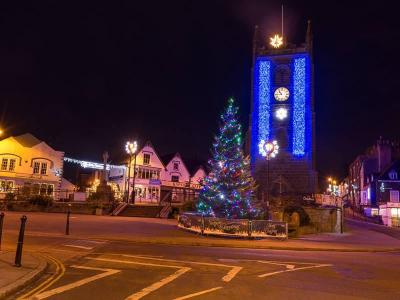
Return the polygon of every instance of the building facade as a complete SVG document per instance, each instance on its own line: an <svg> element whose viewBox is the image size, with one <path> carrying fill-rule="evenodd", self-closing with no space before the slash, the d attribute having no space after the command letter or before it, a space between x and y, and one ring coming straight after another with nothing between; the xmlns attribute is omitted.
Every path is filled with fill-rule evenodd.
<svg viewBox="0 0 400 300"><path fill-rule="evenodd" d="M64 152L55 150L44 142L39 140L31 134L27 133L22 135L9 137L0 141L0 193L5 193L23 189L27 192L35 194L50 196L57 198L58 194L54 192L60 189L63 170L63 162Z"/></svg>
<svg viewBox="0 0 400 300"><path fill-rule="evenodd" d="M131 167L128 166L126 174L123 178L123 181L119 181L121 186L124 185L124 190L127 191L129 186L129 198L137 204L158 204L166 202L180 204L197 199L201 187L202 181L207 174L201 166L194 171L192 176L189 171L179 153L160 157L151 143L147 142L144 147L137 152L136 160L132 158ZM132 193L134 187L134 199ZM110 179L112 177L110 172Z"/></svg>
<svg viewBox="0 0 400 300"><path fill-rule="evenodd" d="M252 79L252 96L251 119L249 131L250 143L250 151L252 170L262 192L275 193L286 193L294 195L301 195L315 193L317 185L317 174L315 170L315 123L314 102L312 41L311 26L309 22L306 37L306 42L299 46L284 43L278 48L259 43L257 29L254 37ZM264 141L276 141L279 146L279 154L267 163L265 158L260 154L260 144Z"/></svg>
<svg viewBox="0 0 400 300"><path fill-rule="evenodd" d="M368 148L364 154L358 156L349 166L349 173L347 181L347 197L349 205L355 210L359 211L368 216L375 216L384 214L387 218L387 212L391 213L393 211L393 215L397 215L397 210L396 206L399 206L400 178L400 149L399 144L380 138L375 145ZM386 205L391 208L386 210Z"/></svg>

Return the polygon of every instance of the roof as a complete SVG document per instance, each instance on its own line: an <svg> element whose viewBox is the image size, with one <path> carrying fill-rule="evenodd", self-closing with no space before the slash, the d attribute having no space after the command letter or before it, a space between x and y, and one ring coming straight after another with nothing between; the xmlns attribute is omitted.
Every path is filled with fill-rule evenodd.
<svg viewBox="0 0 400 300"><path fill-rule="evenodd" d="M172 159L176 156L180 157L178 153L168 153L170 154L163 155L160 157L163 162L166 167Z"/></svg>
<svg viewBox="0 0 400 300"><path fill-rule="evenodd" d="M33 147L41 143L42 143L42 141L36 138L36 137L29 133L28 133L13 137L18 143L25 147Z"/></svg>

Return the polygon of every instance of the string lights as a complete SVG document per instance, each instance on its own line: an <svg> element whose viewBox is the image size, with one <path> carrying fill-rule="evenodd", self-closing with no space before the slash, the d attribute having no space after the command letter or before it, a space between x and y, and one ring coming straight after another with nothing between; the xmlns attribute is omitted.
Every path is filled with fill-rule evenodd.
<svg viewBox="0 0 400 300"><path fill-rule="evenodd" d="M299 57L294 59L294 63L293 66L294 70L293 87L294 91L293 102L293 155L301 156L305 154L306 138L305 134L306 128L306 121L305 117L306 109L306 57Z"/></svg>

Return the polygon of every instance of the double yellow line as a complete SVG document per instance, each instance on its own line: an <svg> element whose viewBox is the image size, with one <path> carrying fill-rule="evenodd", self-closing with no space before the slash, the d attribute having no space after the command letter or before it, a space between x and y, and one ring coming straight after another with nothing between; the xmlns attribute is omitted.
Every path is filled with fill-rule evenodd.
<svg viewBox="0 0 400 300"><path fill-rule="evenodd" d="M49 255L44 255L46 258L54 263L56 267L56 270L54 274L39 285L25 294L17 298L17 300L28 299L40 294L42 292L48 288L57 281L64 275L65 271L65 267L62 262L55 258Z"/></svg>

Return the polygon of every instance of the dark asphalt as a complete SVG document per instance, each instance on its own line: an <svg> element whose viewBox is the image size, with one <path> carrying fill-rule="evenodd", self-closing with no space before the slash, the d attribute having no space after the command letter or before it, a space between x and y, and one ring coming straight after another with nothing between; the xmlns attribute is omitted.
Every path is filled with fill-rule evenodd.
<svg viewBox="0 0 400 300"><path fill-rule="evenodd" d="M190 299L371 299L400 299L399 283L400 273L400 253L368 253L315 251L287 251L208 247L154 245L120 241L80 239L78 235L67 238L62 236L38 234L29 236L25 249L43 254L62 262L66 272L56 271L56 264L52 264L46 277L28 287L14 298L24 295L47 280L54 281L51 285L34 293L35 299ZM10 232L5 234L5 247L10 249L15 238ZM57 274L63 275L56 281Z"/></svg>

